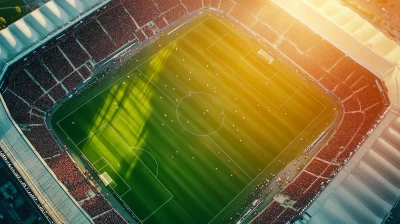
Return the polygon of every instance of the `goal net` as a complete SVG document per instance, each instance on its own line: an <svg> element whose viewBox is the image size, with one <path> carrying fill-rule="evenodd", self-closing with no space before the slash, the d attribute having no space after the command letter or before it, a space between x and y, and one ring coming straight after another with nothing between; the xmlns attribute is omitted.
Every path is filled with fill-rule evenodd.
<svg viewBox="0 0 400 224"><path fill-rule="evenodd" d="M267 59L270 65L273 61L275 59L263 50L261 48L258 52L258 55L260 55Z"/></svg>
<svg viewBox="0 0 400 224"><path fill-rule="evenodd" d="M113 182L112 178L109 176L107 172L104 172L104 173L100 175L100 179L101 179L105 186L107 186L112 182Z"/></svg>

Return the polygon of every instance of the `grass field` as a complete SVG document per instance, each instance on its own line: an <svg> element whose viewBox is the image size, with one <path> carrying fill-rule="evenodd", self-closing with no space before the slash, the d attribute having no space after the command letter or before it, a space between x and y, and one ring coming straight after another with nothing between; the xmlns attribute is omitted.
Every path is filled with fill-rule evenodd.
<svg viewBox="0 0 400 224"><path fill-rule="evenodd" d="M129 63L120 68L117 73L67 101L53 114L52 123L59 136L86 156L100 174L107 173L112 179L109 185L132 210L139 219L146 223L227 223L230 217L237 218L235 213L243 210L243 202L258 183L283 168L282 162L286 163L296 158L335 118L332 101L324 92L305 81L279 62L268 64L265 59L257 54L261 46L256 40L249 38L218 17L200 16L169 35L165 35L141 52Z"/></svg>

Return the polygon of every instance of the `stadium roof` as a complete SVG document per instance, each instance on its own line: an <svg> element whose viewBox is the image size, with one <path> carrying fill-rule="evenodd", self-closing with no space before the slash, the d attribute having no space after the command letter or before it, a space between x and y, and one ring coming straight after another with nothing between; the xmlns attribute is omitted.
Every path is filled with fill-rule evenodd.
<svg viewBox="0 0 400 224"><path fill-rule="evenodd" d="M49 215L58 223L92 223L92 221L88 214L84 211L61 184L57 180L55 176L36 151L32 150L33 146L29 142L24 136L18 126L10 117L11 117L4 104L5 104L0 94L0 145L2 149L13 164L17 168L19 172L40 202L46 209Z"/></svg>
<svg viewBox="0 0 400 224"><path fill-rule="evenodd" d="M303 0L299 1L285 0L270 0L301 21L317 33L341 50L346 54L379 77L383 79L388 90L388 95L392 104L400 107L400 65L400 46L367 21L338 1L330 0Z"/></svg>
<svg viewBox="0 0 400 224"><path fill-rule="evenodd" d="M298 221L295 223L324 223L328 224L345 223L369 223L381 224L399 198L400 194L400 153L398 150L400 146L400 116L398 108L393 107L371 135L360 148L359 150L347 164L316 199L306 211L303 221Z"/></svg>
<svg viewBox="0 0 400 224"><path fill-rule="evenodd" d="M54 36L59 31L61 31L73 25L80 20L85 13L89 11L93 11L100 7L110 0L52 0L16 22L7 28L0 31L0 80L5 72L7 66L11 64L27 54Z"/></svg>

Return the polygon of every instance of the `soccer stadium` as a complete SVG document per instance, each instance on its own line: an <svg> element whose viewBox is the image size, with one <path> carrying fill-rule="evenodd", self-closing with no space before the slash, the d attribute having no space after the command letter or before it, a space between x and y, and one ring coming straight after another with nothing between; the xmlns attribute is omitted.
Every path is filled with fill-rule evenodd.
<svg viewBox="0 0 400 224"><path fill-rule="evenodd" d="M399 4L394 1L332 0L74 0L16 1L0 0L0 16L6 23L0 33L0 168L7 172L5 180L0 181L0 219L6 223L272 223L380 223L390 224L400 222L400 98L398 85L400 52Z"/></svg>

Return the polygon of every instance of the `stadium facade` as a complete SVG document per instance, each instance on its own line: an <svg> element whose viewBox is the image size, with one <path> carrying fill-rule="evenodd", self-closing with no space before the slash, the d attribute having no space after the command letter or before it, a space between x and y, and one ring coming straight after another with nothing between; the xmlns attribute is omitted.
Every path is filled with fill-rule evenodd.
<svg viewBox="0 0 400 224"><path fill-rule="evenodd" d="M217 1L184 0L169 4L165 1L158 1L155 5L144 0L136 2L125 0L120 1L76 0L53 0L33 12L0 33L0 83L2 104L0 110L0 115L3 125L0 130L0 147L21 174L49 215L57 222L72 223L86 223L98 221L110 216L122 222L123 220L94 187L65 151L52 137L44 122L48 110L59 101L77 91L76 87L95 74L99 65L116 52L132 46L140 47L180 19L208 9L238 21L262 41L282 52L280 59L292 64L294 68L309 74L312 79L319 82L329 91L336 95L344 106L345 114L341 119L340 126L328 144L324 145L317 156L297 178L281 192L297 202L291 207L274 202L253 219L254 223L286 222L304 211L315 197L332 179L357 151L361 143L368 144L369 134L390 108L388 95L392 97L393 88L386 89L380 78L397 76L394 60L397 54L389 53L386 57L357 40L350 34L317 13L307 8L310 4L305 1L298 5L288 1L242 1L223 0ZM75 177L67 176L57 169L61 165L74 171ZM325 163L322 170L309 168L318 163ZM310 190L298 194L300 185ZM82 55L75 61L70 54ZM299 29L305 38L297 38ZM349 130L357 134L348 136ZM71 53L71 45L76 51ZM76 179L79 185L72 184ZM395 103L398 98L391 97Z"/></svg>

